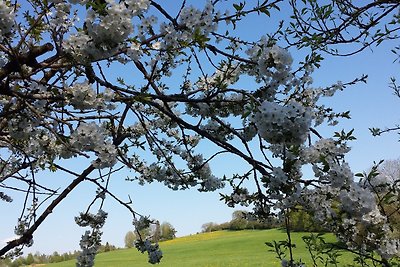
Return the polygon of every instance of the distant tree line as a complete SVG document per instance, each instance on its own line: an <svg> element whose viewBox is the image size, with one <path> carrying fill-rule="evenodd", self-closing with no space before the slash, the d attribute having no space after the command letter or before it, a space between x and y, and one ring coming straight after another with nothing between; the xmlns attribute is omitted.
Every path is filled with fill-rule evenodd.
<svg viewBox="0 0 400 267"><path fill-rule="evenodd" d="M176 236L176 232L177 232L171 223L167 222L160 223L156 222L155 224L143 229L139 231L130 231L126 233L124 241L126 248L131 248L135 246L135 241L141 239L146 239L150 240L154 243L161 241L164 241L174 239Z"/></svg>
<svg viewBox="0 0 400 267"><path fill-rule="evenodd" d="M224 230L233 230L233 231L249 229L268 229L285 227L285 224L282 218L272 216L267 219L262 221L253 219L247 211L238 210L233 212L232 218L229 222L225 222L220 224L212 222L209 222L202 225L202 232L210 232ZM305 232L325 232L325 230L319 225L313 221L312 216L300 208L298 209L290 211L291 215L291 219L289 223L292 231Z"/></svg>
<svg viewBox="0 0 400 267"><path fill-rule="evenodd" d="M9 258L0 259L0 267L16 267L29 265L36 264L43 264L54 263L71 260L76 258L80 253L80 251L67 252L61 254L56 251L50 255L42 254L38 252L34 253L35 254L30 253L26 256L21 256L13 260ZM106 244L100 246L98 252L106 252L118 249L117 247L106 242Z"/></svg>

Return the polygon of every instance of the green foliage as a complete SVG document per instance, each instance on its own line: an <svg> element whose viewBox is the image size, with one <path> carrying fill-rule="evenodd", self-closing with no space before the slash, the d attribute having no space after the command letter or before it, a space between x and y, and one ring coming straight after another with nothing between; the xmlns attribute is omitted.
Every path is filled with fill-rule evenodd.
<svg viewBox="0 0 400 267"><path fill-rule="evenodd" d="M99 253L105 252L109 252L117 249L117 247L113 245L109 244L109 242L105 242L107 243L105 245L101 245L98 250Z"/></svg>
<svg viewBox="0 0 400 267"><path fill-rule="evenodd" d="M233 230L233 231L249 229L269 229L278 227L282 226L278 221L278 219L271 216L271 217L263 221L255 220L249 220L247 217L247 212L245 211L237 210L233 212L231 221L219 224L211 222L206 223L202 225L202 233L224 230Z"/></svg>
<svg viewBox="0 0 400 267"><path fill-rule="evenodd" d="M216 229L219 225L217 223L211 222L206 222L208 223L204 223L201 228L202 228L202 232L205 233L214 231L214 229Z"/></svg>
<svg viewBox="0 0 400 267"><path fill-rule="evenodd" d="M233 4L233 6L236 10L237 11L239 12L242 11L245 5L245 3L242 3L242 2L238 4Z"/></svg>
<svg viewBox="0 0 400 267"><path fill-rule="evenodd" d="M250 220L246 218L247 211L242 211L238 210L233 212L231 221L220 224L209 222L202 225L202 233L224 230L234 230L257 229L269 229L273 228L280 227L284 228L285 226L279 219L272 216L264 221L254 220ZM297 208L290 211L290 222L289 226L291 231L300 232L325 232L326 230L319 224L314 222L312 215L308 213L299 206Z"/></svg>
<svg viewBox="0 0 400 267"><path fill-rule="evenodd" d="M25 260L26 265L30 265L34 263L34 258L32 253L29 253Z"/></svg>
<svg viewBox="0 0 400 267"><path fill-rule="evenodd" d="M136 234L132 231L128 231L130 232L127 232L124 239L124 243L126 248L132 248L134 247L134 243L136 239Z"/></svg>
<svg viewBox="0 0 400 267"><path fill-rule="evenodd" d="M338 138L339 141L349 141L356 140L356 137L353 136L354 129L353 129L348 132L346 132L343 130L340 132L335 132L334 137Z"/></svg>
<svg viewBox="0 0 400 267"><path fill-rule="evenodd" d="M323 234L315 234L313 233L309 235L302 237L305 244L309 252L313 262L313 266L338 266L339 262L338 259L341 255L338 250L333 249L334 247L332 244L326 243L325 239Z"/></svg>
<svg viewBox="0 0 400 267"><path fill-rule="evenodd" d="M290 211L290 216L289 214L290 219L289 224L291 231L300 232L325 232L325 230L321 225L317 223L313 220L313 216L307 212L302 208L299 205L297 208Z"/></svg>
<svg viewBox="0 0 400 267"><path fill-rule="evenodd" d="M86 7L87 9L91 8L93 10L97 13L101 15L107 15L106 6L107 8L107 1L103 0L89 0L88 2L87 0Z"/></svg>
<svg viewBox="0 0 400 267"><path fill-rule="evenodd" d="M33 17L28 11L23 14L25 19L30 27L30 36L37 42L41 41L43 39L42 37L42 33L46 27L44 22L41 19Z"/></svg>
<svg viewBox="0 0 400 267"><path fill-rule="evenodd" d="M160 239L161 241L170 240L174 239L176 236L176 231L174 227L173 227L171 223L167 222L163 222L160 226L160 233L161 231Z"/></svg>

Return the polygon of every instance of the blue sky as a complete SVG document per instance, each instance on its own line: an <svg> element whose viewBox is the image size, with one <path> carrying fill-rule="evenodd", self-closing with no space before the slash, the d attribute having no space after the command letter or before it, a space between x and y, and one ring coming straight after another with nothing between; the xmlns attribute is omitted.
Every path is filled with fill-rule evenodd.
<svg viewBox="0 0 400 267"><path fill-rule="evenodd" d="M327 57L320 68L313 75L315 86L329 85L338 81L348 81L363 74L369 74L368 83L348 87L345 91L337 93L333 98L324 100L328 106L332 106L336 111L351 110L352 120L342 120L338 126L319 130L326 135L333 131L356 129L354 133L357 139L350 144L352 149L347 158L354 173L366 170L376 161L383 159L395 159L400 156L399 149L398 135L394 133L387 134L380 137L372 137L368 130L369 127L382 127L400 124L400 99L396 98L388 86L389 77L398 75L399 63L393 63L394 57L390 52L390 46L383 44L379 47L351 57ZM157 219L161 222L165 221L169 222L176 228L178 236L193 234L200 231L202 223L211 222L222 223L231 219L231 215L234 209L229 208L219 201L218 192L208 193L200 193L195 190L179 191L172 191L159 184L153 184L141 186L133 182L125 182L124 178L130 174L126 171L122 171L111 180L111 188L128 202L128 194L132 197L134 210ZM74 222L74 216L86 209L87 205L91 201L95 187L88 184L82 184L62 203L36 232L33 247L26 249L25 252L36 252L51 253L55 251L64 252L79 249L79 240L85 229L78 227ZM132 219L129 213L109 198L103 208L110 214L104 229L103 241L122 247L125 233L132 229ZM0 208L1 214L6 214L0 221L0 245L13 236L13 228L19 215L23 199L19 194L11 204L1 203ZM215 174L219 176L231 173L235 163L234 159L221 157L218 161L211 165ZM238 28L238 34L242 36L246 35L253 36L249 30L260 24L258 20L252 20L248 23ZM68 177L63 175L46 174L48 179L54 179L63 184L68 183ZM69 164L73 166L80 165L77 161L71 160ZM292 49L292 54L295 58L299 56Z"/></svg>

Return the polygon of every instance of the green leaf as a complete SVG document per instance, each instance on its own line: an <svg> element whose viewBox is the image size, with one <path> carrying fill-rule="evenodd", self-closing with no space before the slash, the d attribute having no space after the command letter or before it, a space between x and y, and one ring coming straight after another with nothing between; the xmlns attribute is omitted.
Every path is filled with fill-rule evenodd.
<svg viewBox="0 0 400 267"><path fill-rule="evenodd" d="M263 13L269 17L270 17L270 13L268 9L264 7L265 8L261 8L260 11L262 13Z"/></svg>
<svg viewBox="0 0 400 267"><path fill-rule="evenodd" d="M274 247L274 245L270 242L265 242L265 246L266 245L269 247Z"/></svg>
<svg viewBox="0 0 400 267"><path fill-rule="evenodd" d="M233 6L236 10L237 11L239 12L240 11L243 9L243 6L241 2L239 6L238 4L233 4Z"/></svg>

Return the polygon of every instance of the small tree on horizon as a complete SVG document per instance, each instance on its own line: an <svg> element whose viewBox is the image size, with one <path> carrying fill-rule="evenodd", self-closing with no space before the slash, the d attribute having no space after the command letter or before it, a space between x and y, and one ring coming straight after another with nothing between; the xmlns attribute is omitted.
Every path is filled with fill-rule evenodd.
<svg viewBox="0 0 400 267"><path fill-rule="evenodd" d="M132 231L128 231L125 236L124 241L125 247L128 248L133 248L134 246L134 244L136 240L136 234Z"/></svg>
<svg viewBox="0 0 400 267"><path fill-rule="evenodd" d="M213 222L210 222L202 224L201 229L202 229L201 232L206 233L204 232L209 232L216 231L214 230L217 225L218 227L218 224Z"/></svg>
<svg viewBox="0 0 400 267"><path fill-rule="evenodd" d="M174 239L176 236L176 232L177 232L171 223L167 222L163 222L160 226L161 236L160 234L160 239L161 241L170 240Z"/></svg>

